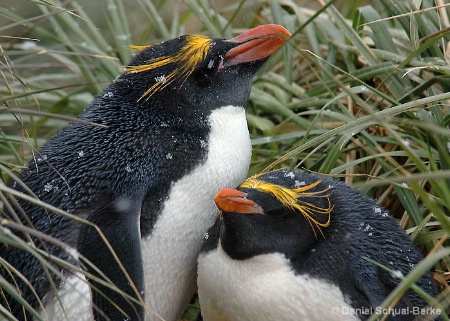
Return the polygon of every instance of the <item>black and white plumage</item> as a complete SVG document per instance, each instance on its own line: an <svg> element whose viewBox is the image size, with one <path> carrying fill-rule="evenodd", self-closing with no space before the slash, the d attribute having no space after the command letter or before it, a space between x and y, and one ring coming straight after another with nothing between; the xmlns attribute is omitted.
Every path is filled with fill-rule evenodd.
<svg viewBox="0 0 450 321"><path fill-rule="evenodd" d="M1 247L0 256L31 282L33 290L15 274L2 266L2 274L32 306L50 320L143 320L146 313L146 320L178 320L195 287L196 260L204 234L214 221L215 211L213 195L221 187L234 186L245 179L250 161L251 147L245 116L245 108L254 75L267 58L287 40L289 32L281 26L265 25L248 31L230 40L212 39L202 36L185 36L143 48L115 81L103 90L79 117L79 121L74 121L48 140L21 175L21 179L38 199L97 225L109 242L126 270L126 276L93 224L81 224L26 201L18 200L23 212L22 223L68 244L100 269L101 273L87 264L51 242L32 237L36 247L64 260L85 266L89 272L102 279L102 272L124 292L137 301L145 300L146 312L140 304L126 299L100 282L90 281L90 285L104 294L92 293L82 273L71 274L55 264L56 270L62 271L63 277L51 273L58 293L57 297L42 266L34 255L10 245ZM31 314L6 293L0 301L19 320L29 319ZM13 231L17 236L26 238L21 231ZM12 213L5 213L5 217L12 217Z"/></svg>
<svg viewBox="0 0 450 321"><path fill-rule="evenodd" d="M204 245L198 261L198 287L202 316L205 321L263 321L276 320L280 321L365 320L374 312L400 281L396 275L406 275L423 257L403 230L389 216L388 212L371 199L352 189L343 183L323 176L298 171L278 170L250 178L235 189L222 189L214 196L222 216L206 235ZM389 316L387 320L413 320L417 315L418 308L425 308L426 302L417 294L409 289L393 308L398 314ZM431 274L425 274L416 284L434 297L437 293ZM396 272L392 274L370 261L375 261Z"/></svg>

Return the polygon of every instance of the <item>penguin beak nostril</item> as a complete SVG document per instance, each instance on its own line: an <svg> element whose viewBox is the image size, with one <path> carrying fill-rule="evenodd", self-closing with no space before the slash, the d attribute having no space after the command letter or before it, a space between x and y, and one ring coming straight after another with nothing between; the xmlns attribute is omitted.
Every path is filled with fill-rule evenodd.
<svg viewBox="0 0 450 321"><path fill-rule="evenodd" d="M264 210L257 203L252 200L246 198L248 194L235 189L229 188L225 188L218 191L215 196L214 200L217 206L221 211L225 212L247 214L264 214Z"/></svg>

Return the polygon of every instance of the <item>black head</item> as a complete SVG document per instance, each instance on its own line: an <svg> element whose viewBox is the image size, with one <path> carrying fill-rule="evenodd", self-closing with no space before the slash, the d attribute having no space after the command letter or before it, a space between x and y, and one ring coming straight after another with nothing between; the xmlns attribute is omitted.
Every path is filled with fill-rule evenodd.
<svg viewBox="0 0 450 321"><path fill-rule="evenodd" d="M203 109L211 110L223 106L231 105L244 107L250 92L252 78L267 58L281 46L290 36L289 32L281 26L275 25L264 25L248 31L230 40L214 39L197 35L186 35L151 46L145 47L139 52L126 68L125 72L116 82L119 86L122 81L126 87L132 89L136 96L134 98L144 105L151 104L154 99L165 100L167 106L172 106L185 113L186 109L182 108L187 104Z"/></svg>
<svg viewBox="0 0 450 321"><path fill-rule="evenodd" d="M295 257L307 250L320 239L324 236L323 231L330 225L330 216L333 208L328 195L330 187L320 180L302 181L294 180L286 175L294 175L294 172L282 171L274 172L250 178L235 189L222 189L215 195L215 202L222 211L223 220L220 233L221 244L227 254L234 259L245 259L256 255L277 252L283 253L289 258Z"/></svg>

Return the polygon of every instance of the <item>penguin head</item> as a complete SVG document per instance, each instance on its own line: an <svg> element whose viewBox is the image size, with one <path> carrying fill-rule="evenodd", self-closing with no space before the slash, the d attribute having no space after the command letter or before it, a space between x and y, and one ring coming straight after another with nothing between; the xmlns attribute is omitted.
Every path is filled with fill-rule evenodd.
<svg viewBox="0 0 450 321"><path fill-rule="evenodd" d="M331 187L320 180L308 176L300 181L292 178L297 173L290 171L277 171L249 178L235 189L229 188L222 189L217 192L214 199L216 204L221 211L220 241L223 249L232 259L245 259L258 255L276 252L282 253L288 258L296 257L308 250L325 235L330 222L330 218L333 208L328 195Z"/></svg>
<svg viewBox="0 0 450 321"><path fill-rule="evenodd" d="M125 73L116 82L125 81L137 95L136 99L143 104L152 104L153 98L169 102L167 105L182 107L185 103L209 110L223 106L231 105L244 107L250 92L252 78L268 57L273 53L289 38L290 34L286 29L278 25L263 25L248 31L229 40L219 39L211 39L205 36L195 35L187 35L147 47L139 47L140 51L125 69Z"/></svg>

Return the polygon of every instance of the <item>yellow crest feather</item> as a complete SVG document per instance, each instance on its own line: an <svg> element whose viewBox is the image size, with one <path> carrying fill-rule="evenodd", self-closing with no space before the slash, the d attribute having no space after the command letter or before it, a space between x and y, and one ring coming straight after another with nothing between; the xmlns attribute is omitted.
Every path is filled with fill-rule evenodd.
<svg viewBox="0 0 450 321"><path fill-rule="evenodd" d="M289 188L267 182L257 179L260 175L256 175L247 180L238 187L243 188L255 189L271 194L275 197L286 207L292 210L295 210L301 213L309 223L314 233L317 237L313 223L317 229L318 228L322 235L321 227L328 227L330 224L330 219L333 208L329 196L326 192L333 187L329 187L319 191L309 191L321 183L323 180L318 180L311 184L293 188ZM328 207L320 207L310 202L302 201L303 197L308 197L325 198L328 204ZM319 222L316 218L313 217L316 215L327 215L327 221L324 223Z"/></svg>
<svg viewBox="0 0 450 321"><path fill-rule="evenodd" d="M130 44L129 49L134 52L138 52L150 47L152 46L150 45L131 45Z"/></svg>
<svg viewBox="0 0 450 321"><path fill-rule="evenodd" d="M138 73L156 69L169 64L177 62L179 66L167 75L163 75L159 76L155 83L142 95L140 99L151 95L167 86L176 79L186 79L205 58L209 51L211 43L211 39L205 36L195 35L188 35L186 38L186 44L177 52L172 55L154 58L144 65L132 66L127 66L124 71L129 74ZM146 48L150 46L137 46L133 48Z"/></svg>

